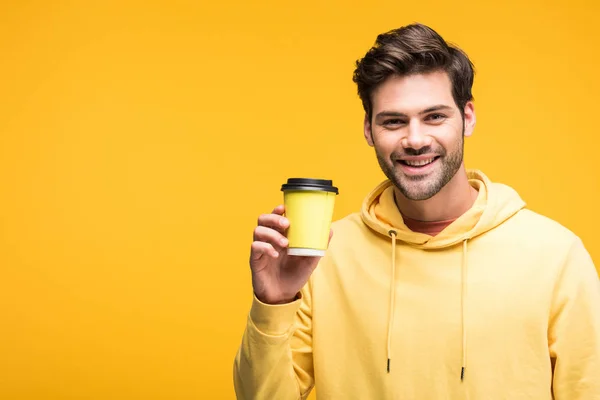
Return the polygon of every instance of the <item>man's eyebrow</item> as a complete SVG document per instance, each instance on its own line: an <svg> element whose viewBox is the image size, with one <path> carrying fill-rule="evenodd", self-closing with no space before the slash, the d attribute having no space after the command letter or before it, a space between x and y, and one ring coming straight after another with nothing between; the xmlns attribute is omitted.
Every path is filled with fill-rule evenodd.
<svg viewBox="0 0 600 400"><path fill-rule="evenodd" d="M439 104L441 105L436 105L428 108L418 113L421 115L437 111L451 111L453 108L447 105ZM395 111L385 111L385 110L377 114L375 118L396 117L407 117L407 115L403 113Z"/></svg>
<svg viewBox="0 0 600 400"><path fill-rule="evenodd" d="M452 109L452 107L445 105L442 104L431 107L430 107L420 112L419 115L421 115L436 111L451 111Z"/></svg>
<svg viewBox="0 0 600 400"><path fill-rule="evenodd" d="M407 115L406 114L394 111L382 111L376 115L376 118L391 117L407 117Z"/></svg>

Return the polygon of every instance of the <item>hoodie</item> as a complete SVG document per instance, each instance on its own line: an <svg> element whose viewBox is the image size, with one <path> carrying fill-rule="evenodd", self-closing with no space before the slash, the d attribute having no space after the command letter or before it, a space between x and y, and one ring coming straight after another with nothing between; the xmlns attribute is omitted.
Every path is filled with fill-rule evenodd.
<svg viewBox="0 0 600 400"><path fill-rule="evenodd" d="M591 257L578 237L555 221L527 209L524 202L512 188L489 180L481 171L469 170L469 183L478 190L474 206L434 237L409 230L396 206L391 181L384 181L366 197L360 211L333 223L334 235L327 252L294 302L280 305L267 305L253 298L241 344L234 361L234 387L238 399L305 399L314 387L319 400L334 399L461 399L600 400L600 283Z"/></svg>

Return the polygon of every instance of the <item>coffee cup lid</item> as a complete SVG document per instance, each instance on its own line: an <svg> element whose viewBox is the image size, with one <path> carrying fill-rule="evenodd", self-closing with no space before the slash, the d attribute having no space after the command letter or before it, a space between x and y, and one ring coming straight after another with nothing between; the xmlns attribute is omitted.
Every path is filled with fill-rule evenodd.
<svg viewBox="0 0 600 400"><path fill-rule="evenodd" d="M321 191L332 192L338 195L338 188L333 186L332 180L317 179L305 178L289 178L286 184L283 184L281 190L283 191L294 190L298 190Z"/></svg>

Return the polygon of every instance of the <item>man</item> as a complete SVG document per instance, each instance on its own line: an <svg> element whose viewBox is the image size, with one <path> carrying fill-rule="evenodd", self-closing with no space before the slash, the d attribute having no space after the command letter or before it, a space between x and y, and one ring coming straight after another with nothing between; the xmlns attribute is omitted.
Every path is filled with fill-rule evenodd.
<svg viewBox="0 0 600 400"><path fill-rule="evenodd" d="M511 187L490 181L481 171L464 169L462 140L472 134L476 120L472 97L473 67L467 56L427 27L416 23L378 36L376 44L357 64L354 77L365 111L364 133L367 143L374 147L380 166L388 179L367 195L360 211L334 223L329 248L324 258L287 256L285 232L289 224L281 205L259 219L250 256L254 297L243 339L234 364L235 389L239 399L305 399L316 383L318 399L532 399L584 400L600 399L600 284L592 260L579 238L558 223L527 209L519 196Z"/></svg>

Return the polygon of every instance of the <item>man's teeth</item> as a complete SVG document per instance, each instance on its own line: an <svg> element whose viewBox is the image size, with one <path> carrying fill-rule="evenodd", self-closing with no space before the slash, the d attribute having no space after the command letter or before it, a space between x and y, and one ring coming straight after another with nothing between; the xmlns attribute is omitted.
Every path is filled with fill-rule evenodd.
<svg viewBox="0 0 600 400"><path fill-rule="evenodd" d="M426 165L434 161L436 159L434 158L429 158L431 159L422 160L418 160L414 161L404 160L404 163L410 166L417 166L417 167Z"/></svg>

